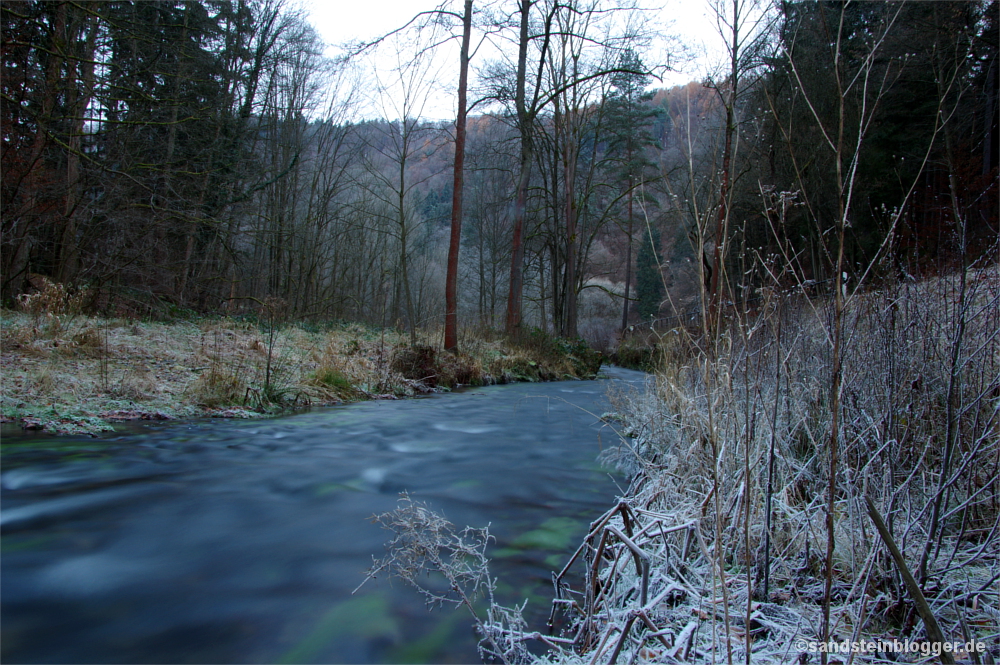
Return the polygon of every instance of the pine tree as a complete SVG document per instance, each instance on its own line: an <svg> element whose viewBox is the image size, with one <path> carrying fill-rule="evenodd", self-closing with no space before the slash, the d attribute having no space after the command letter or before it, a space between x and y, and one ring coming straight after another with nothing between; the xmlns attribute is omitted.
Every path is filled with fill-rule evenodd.
<svg viewBox="0 0 1000 665"><path fill-rule="evenodd" d="M637 301L636 308L643 321L655 318L658 314L664 295L664 285L659 268L660 233L658 229L653 228L646 237L646 241L641 244L637 259L636 281Z"/></svg>
<svg viewBox="0 0 1000 665"><path fill-rule="evenodd" d="M626 262L625 285L621 327L624 332L629 316L630 293L632 281L631 273L634 226L634 196L636 188L642 183L654 166L646 155L645 148L655 145L649 126L657 113L648 106L649 95L644 92L650 81L650 76L642 73L646 68L636 54L630 49L623 52L619 62L619 72L613 75L611 81L612 89L606 101L609 136L607 152L614 157L614 169L613 176L627 193L623 228L626 238Z"/></svg>

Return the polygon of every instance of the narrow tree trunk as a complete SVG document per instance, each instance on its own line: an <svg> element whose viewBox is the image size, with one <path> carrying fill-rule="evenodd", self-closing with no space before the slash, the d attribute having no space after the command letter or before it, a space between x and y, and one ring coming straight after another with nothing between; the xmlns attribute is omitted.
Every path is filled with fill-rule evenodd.
<svg viewBox="0 0 1000 665"><path fill-rule="evenodd" d="M712 271L709 296L710 328L713 332L717 332L719 313L721 304L720 281L722 279L725 245L726 230L728 226L728 202L730 186L730 178L732 147L734 129L733 122L733 106L735 102L735 79L731 82L733 86L733 95L726 107L726 123L719 210L713 252Z"/></svg>
<svg viewBox="0 0 1000 665"><path fill-rule="evenodd" d="M566 249L566 324L564 332L564 337L573 338L578 337L577 306L577 271L576 230L577 214L575 196L575 173L576 169L575 132L568 128L565 138L566 142L564 154L565 186ZM572 117L567 113L567 118Z"/></svg>
<svg viewBox="0 0 1000 665"><path fill-rule="evenodd" d="M407 244L408 245L407 223L405 209L405 160L400 160L400 188L398 192L398 221L400 228L400 273L405 301L404 305L406 310L411 346L416 346L417 341L415 329L416 323L409 277Z"/></svg>
<svg viewBox="0 0 1000 665"><path fill-rule="evenodd" d="M721 291L725 288L724 275L724 266L729 219L729 199L730 195L733 146L735 135L735 107L739 90L740 60L740 28L741 12L739 0L733 0L732 7L731 41L728 46L730 59L729 98L725 103L726 118L719 211L713 253L713 260L709 299L710 327L714 334L718 328L722 295Z"/></svg>
<svg viewBox="0 0 1000 665"><path fill-rule="evenodd" d="M98 30L92 14L85 14L82 19L83 44L76 67L80 70L79 88L71 81L67 86L68 107L75 117L73 121L68 141L64 222L61 236L57 278L61 282L69 282L74 279L79 267L79 248L77 244L76 216L80 200L80 158L84 128L84 118L92 96L94 84L94 56L96 36ZM93 9L93 3L87 6L88 11Z"/></svg>
<svg viewBox="0 0 1000 665"><path fill-rule="evenodd" d="M451 229L447 267L446 284L445 349L453 352L457 351L457 295L458 265L460 249L462 216L464 173L464 160L466 133L468 64L471 33L471 21L473 0L465 0L465 9L463 19L463 34L460 58L460 72L456 128Z"/></svg>
<svg viewBox="0 0 1000 665"><path fill-rule="evenodd" d="M27 274L33 240L31 230L38 227L38 219L43 216L42 189L44 180L40 172L44 170L44 156L47 143L48 128L57 97L60 74L60 65L64 59L66 19L66 3L62 2L56 7L50 41L46 77L40 112L36 120L36 129L28 159L28 172L25 177L26 189L25 202L18 220L15 224L15 248L9 269L4 277L4 297L12 297L20 292Z"/></svg>
<svg viewBox="0 0 1000 665"><path fill-rule="evenodd" d="M539 294L540 322L539 327L543 333L547 333L548 328L545 301L546 301L545 278L544 252L539 252Z"/></svg>
<svg viewBox="0 0 1000 665"><path fill-rule="evenodd" d="M532 147L531 124L526 104L526 89L527 55L529 36L529 17L532 0L520 0L520 26L515 103L521 142L521 150L520 169L516 192L512 244L512 254L505 328L508 334L515 334L521 325L521 307L523 283L523 234L527 189L533 155Z"/></svg>
<svg viewBox="0 0 1000 665"><path fill-rule="evenodd" d="M492 304L491 302L489 323L486 324L486 301L486 272L485 249L482 229L483 225L481 221L477 241L478 265L479 286L478 293L478 312L480 325L486 325L493 326L492 313Z"/></svg>
<svg viewBox="0 0 1000 665"><path fill-rule="evenodd" d="M520 174L517 186L515 203L509 288L506 316L506 330L509 334L513 334L521 327L521 308L523 284L523 259L524 255L523 238L523 232L526 204L527 189L530 173L532 156L530 147L522 143Z"/></svg>
<svg viewBox="0 0 1000 665"><path fill-rule="evenodd" d="M845 183L843 171L845 122L845 105L839 65L840 43L839 31L834 64L834 74L838 90L838 128L835 157L838 207L837 242L834 307L831 335L833 340L831 382L829 398L831 421L828 448L829 459L826 516L827 545L825 559L825 587L823 601L823 623L822 640L829 643L831 631L833 579L834 575L833 564L836 544L835 527L836 488L840 453L841 404L843 377L844 316L846 295L844 266L848 205L845 193ZM828 654L821 653L821 665L828 665ZM843 22L843 8L841 8L841 29Z"/></svg>
<svg viewBox="0 0 1000 665"><path fill-rule="evenodd" d="M623 311L621 329L622 338L624 338L625 333L628 323L630 298L629 300L629 293L631 281L631 273L633 234L633 196L631 178L630 176L629 183L629 189L627 211L628 226L627 239L626 274L625 281Z"/></svg>

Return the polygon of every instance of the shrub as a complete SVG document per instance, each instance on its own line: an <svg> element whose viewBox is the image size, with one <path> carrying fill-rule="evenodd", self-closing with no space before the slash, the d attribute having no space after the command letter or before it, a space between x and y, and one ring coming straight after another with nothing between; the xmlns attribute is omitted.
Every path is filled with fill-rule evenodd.
<svg viewBox="0 0 1000 665"><path fill-rule="evenodd" d="M70 289L62 284L53 282L44 276L34 276L31 281L36 287L35 291L18 296L17 301L21 310L32 315L37 320L43 315L57 316L64 315L77 315L81 313L89 297L89 290L85 288L76 290Z"/></svg>
<svg viewBox="0 0 1000 665"><path fill-rule="evenodd" d="M564 378L568 376L592 378L599 370L604 358L601 353L592 349L583 338L568 339L551 335L536 327L529 329L511 341L514 347L522 349L526 355L537 359L543 365L542 370L551 374L553 378Z"/></svg>

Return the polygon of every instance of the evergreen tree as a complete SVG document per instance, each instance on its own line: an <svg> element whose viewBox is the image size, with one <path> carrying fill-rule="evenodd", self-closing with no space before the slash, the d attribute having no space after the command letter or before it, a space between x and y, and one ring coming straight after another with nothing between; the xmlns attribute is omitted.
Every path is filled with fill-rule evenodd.
<svg viewBox="0 0 1000 665"><path fill-rule="evenodd" d="M836 225L839 192L835 157L819 127L837 128L838 87L831 49L837 44L826 37L832 20L845 22L838 65L842 81L885 81L879 85L847 85L844 94L843 164L855 163L860 176L854 182L844 249L848 265L856 270L887 253L891 260L881 262L880 269L917 271L948 263L961 253L959 225L952 206L948 171L964 174L956 180L961 200L972 204L960 217L967 221L966 237L975 253L981 251L995 239L995 176L989 177L989 118L996 107L996 31L990 32L997 2L889 3L783 3L779 37L783 50L755 91L754 106L772 110L763 116L765 139L755 146L744 145L744 155L759 150L749 162L756 172L741 179L735 201L747 223L740 229L747 247L775 254L778 242L787 256L800 256L794 267L801 277L821 281L836 275L829 232ZM779 227L756 213L761 183L773 192L797 192L800 205L787 209ZM738 274L740 255L731 256L730 274ZM855 121L865 112L873 119L864 125ZM897 224L892 223L894 211L906 207ZM868 59L874 48L878 57Z"/></svg>
<svg viewBox="0 0 1000 665"><path fill-rule="evenodd" d="M637 258L636 281L637 301L636 308L643 321L657 317L665 293L663 280L659 268L659 250L661 242L659 229L653 228L645 238L645 242L641 244Z"/></svg>
<svg viewBox="0 0 1000 665"><path fill-rule="evenodd" d="M651 96L644 92L650 81L650 76L644 74L645 66L632 49L622 52L619 62L619 71L612 76L611 83L612 89L605 103L607 116L607 130L609 134L607 153L612 159L612 177L626 193L623 229L626 238L625 287L621 327L624 332L629 316L630 291L632 281L631 272L634 225L634 194L637 187L643 182L654 166L646 154L646 148L656 145L651 133L651 124L657 113L647 104Z"/></svg>

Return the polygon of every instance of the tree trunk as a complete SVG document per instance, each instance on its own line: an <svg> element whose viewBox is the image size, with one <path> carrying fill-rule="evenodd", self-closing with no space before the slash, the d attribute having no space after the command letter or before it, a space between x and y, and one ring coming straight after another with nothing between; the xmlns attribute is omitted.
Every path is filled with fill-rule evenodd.
<svg viewBox="0 0 1000 665"><path fill-rule="evenodd" d="M718 328L718 321L721 304L720 282L722 278L725 247L725 238L727 234L729 210L728 203L730 187L730 178L732 147L734 129L733 122L734 117L733 108L735 101L736 83L735 79L730 82L733 86L732 97L726 107L726 122L719 210L713 252L712 270L709 294L709 322L710 330L714 333Z"/></svg>
<svg viewBox="0 0 1000 665"><path fill-rule="evenodd" d="M526 89L527 55L529 39L529 17L533 0L520 0L520 27L515 102L518 126L521 140L521 150L520 169L516 192L512 244L512 254L505 328L508 334L515 334L521 325L521 306L523 283L523 234L527 189L533 156L530 121L526 104Z"/></svg>
<svg viewBox="0 0 1000 665"><path fill-rule="evenodd" d="M59 85L61 56L65 50L66 3L60 2L56 8L52 27L45 81L40 112L36 121L36 131L34 135L25 178L26 188L25 202L21 210L20 219L14 226L16 241L12 260L4 278L3 293L4 298L11 298L21 291L27 274L33 240L31 230L38 227L39 218L43 217L42 189L44 179L40 173L44 168L48 129L55 103Z"/></svg>
<svg viewBox="0 0 1000 665"><path fill-rule="evenodd" d="M57 278L61 282L70 282L75 278L79 267L79 248L77 244L76 216L80 198L80 158L84 128L84 118L92 96L94 84L94 57L96 37L98 29L92 14L87 14L82 17L81 32L83 36L82 49L74 66L80 69L79 89L71 80L67 86L67 105L74 117L68 141L64 219L60 243ZM86 7L88 11L93 10L93 2Z"/></svg>
<svg viewBox="0 0 1000 665"><path fill-rule="evenodd" d="M406 162L405 158L400 160L399 165L400 186L398 192L398 221L400 228L400 270L410 337L412 346L417 346L416 330L416 323L410 284L408 266L408 244L407 223L405 205L405 176ZM407 121L404 117L401 121L401 132L406 132L405 124ZM403 156L407 154L405 133L403 139Z"/></svg>
<svg viewBox="0 0 1000 665"><path fill-rule="evenodd" d="M628 224L627 241L626 269L623 310L621 330L621 336L624 337L628 323L629 309L629 292L631 280L632 247L633 241L633 197L631 177L629 179L629 189L627 211ZM631 163L631 154L628 159Z"/></svg>
<svg viewBox="0 0 1000 665"><path fill-rule="evenodd" d="M577 159L575 133L569 125L574 121L568 119L572 117L567 108L567 130L565 134L564 166L565 192L566 246L566 323L563 335L568 338L574 338L578 337L577 312L577 234L576 230L577 214L575 196L576 163Z"/></svg>
<svg viewBox="0 0 1000 665"><path fill-rule="evenodd" d="M732 159L735 134L735 108L739 91L741 61L740 44L741 12L739 0L733 0L732 5L733 14L730 29L731 41L728 45L730 62L729 91L729 98L724 100L725 106L726 118L719 211L714 242L711 280L709 294L709 324L711 332L717 332L722 300L722 290L726 288L724 267L730 212L729 203L732 175Z"/></svg>
<svg viewBox="0 0 1000 665"><path fill-rule="evenodd" d="M464 159L466 136L467 92L469 49L471 36L471 21L473 0L465 0L465 9L463 19L463 33L460 60L460 77L459 81L454 163L453 196L451 216L451 231L447 266L446 285L445 349L452 352L457 351L457 295L458 265L461 236L464 172Z"/></svg>

